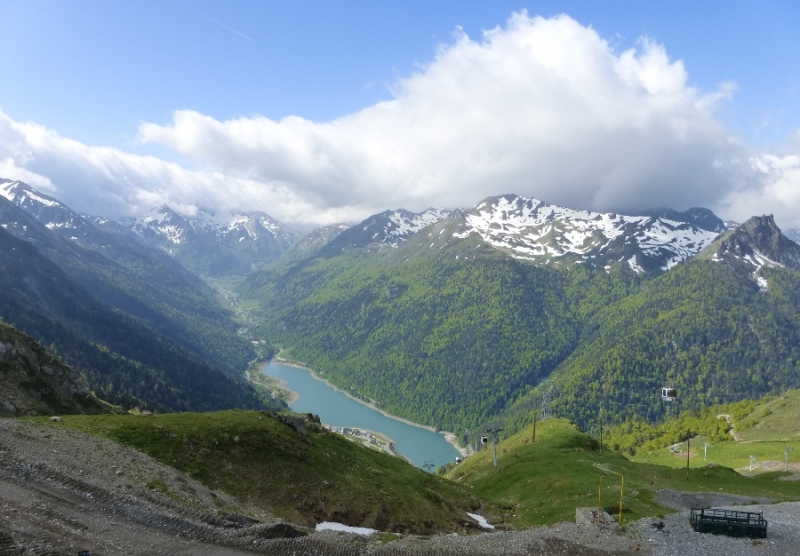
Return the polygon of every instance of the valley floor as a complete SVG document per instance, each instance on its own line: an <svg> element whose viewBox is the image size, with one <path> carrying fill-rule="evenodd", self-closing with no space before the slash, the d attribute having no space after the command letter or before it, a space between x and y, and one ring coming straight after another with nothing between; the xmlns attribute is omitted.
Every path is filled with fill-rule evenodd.
<svg viewBox="0 0 800 556"><path fill-rule="evenodd" d="M657 556L670 554L701 555L790 554L800 545L800 503L735 507L740 510L762 511L769 522L768 538L760 542L692 533L684 511L666 517L661 532L650 525L657 520L650 518L626 525L622 533L567 523L525 530L468 535L410 536L394 540L395 536L378 534L368 537L330 531L317 533L279 522L267 514L218 491L212 491L183 474L136 451L110 441L71 430L11 419L0 421L0 556L15 554L47 556L73 555L80 550L106 555L179 555L296 554L343 555L451 555L461 554L512 555L523 554L596 556L646 554ZM696 501L679 493L663 493L664 503L680 507ZM712 503L742 503L742 498L721 498ZM311 534L297 538L272 538L302 532Z"/></svg>

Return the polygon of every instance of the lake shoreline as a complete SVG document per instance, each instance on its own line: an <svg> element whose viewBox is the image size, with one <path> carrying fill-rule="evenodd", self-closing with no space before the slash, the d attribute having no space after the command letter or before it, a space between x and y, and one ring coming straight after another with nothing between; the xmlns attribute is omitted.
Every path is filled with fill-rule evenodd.
<svg viewBox="0 0 800 556"><path fill-rule="evenodd" d="M279 355L276 355L261 368L262 374L267 365L272 362L305 370L309 372L314 379L321 381L336 391L340 392L352 400L368 407L380 413L386 417L392 419L402 422L408 425L428 430L438 434L442 434L447 442L464 457L469 456L469 449L460 446L457 442L457 438L454 433L447 431L439 431L432 427L420 424L398 416L393 415L385 411L371 403L358 398L333 384L320 375L311 368L303 364L283 358ZM283 389L290 393L291 399L290 404L295 402L299 398L299 394L285 388ZM272 377L280 383L285 384L285 381Z"/></svg>

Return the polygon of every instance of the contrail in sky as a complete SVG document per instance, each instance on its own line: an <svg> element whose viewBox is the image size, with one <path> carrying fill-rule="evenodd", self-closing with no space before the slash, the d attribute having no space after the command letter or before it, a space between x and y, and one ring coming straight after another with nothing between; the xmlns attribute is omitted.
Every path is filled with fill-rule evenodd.
<svg viewBox="0 0 800 556"><path fill-rule="evenodd" d="M192 12L197 15L206 19L211 22L216 24L254 43L254 40L246 35L211 18L203 14L185 6L182 6L186 9Z"/></svg>

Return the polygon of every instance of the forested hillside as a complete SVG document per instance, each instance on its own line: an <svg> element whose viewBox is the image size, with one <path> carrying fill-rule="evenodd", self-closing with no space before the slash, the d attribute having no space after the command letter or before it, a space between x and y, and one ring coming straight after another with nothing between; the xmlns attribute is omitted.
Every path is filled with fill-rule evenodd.
<svg viewBox="0 0 800 556"><path fill-rule="evenodd" d="M92 395L85 378L56 359L35 341L7 324L0 323L0 416L24 416L61 413L75 414L84 413L94 414L111 412L114 408Z"/></svg>
<svg viewBox="0 0 800 556"><path fill-rule="evenodd" d="M478 427L551 373L579 344L582 320L607 303L627 294L639 281L635 274L624 267L611 273L580 268L567 272L536 266L504 257L461 260L448 253L435 257L422 256L406 259L389 249L378 254L353 251L334 257L321 257L288 266L275 265L252 277L246 295L259 297L266 320L261 330L265 337L289 348L284 355L307 362L329 379L362 398L375 400L390 412L448 430Z"/></svg>
<svg viewBox="0 0 800 556"><path fill-rule="evenodd" d="M768 281L768 289L763 291L747 273L710 261L692 261L646 283L640 291L601 310L588 322L588 329L596 330L551 376L560 393L552 405L555 412L569 416L585 426L591 423L596 426L600 406L605 410L607 420L615 422L636 416L654 420L663 417L674 408L659 399L660 386L676 386L682 407L686 408L756 397L799 386L798 362L800 358L800 272L778 268L761 270Z"/></svg>
<svg viewBox="0 0 800 556"><path fill-rule="evenodd" d="M556 268L508 257L474 237L448 233L454 219L445 220L420 232L396 249L378 245L347 249L326 249L277 261L250 277L242 291L243 297L260 305L263 322L260 332L268 340L284 348L284 355L305 362L341 387L396 414L440 428L474 433L491 421L502 421L509 431L518 430L532 419L531 409L539 410L546 392L549 410L589 428L634 417L655 421L677 409L659 399L661 386L676 386L682 408L737 400L800 386L800 272L763 261L776 260L777 254L754 250L757 266L730 263L720 253L727 244L721 241L707 253L655 275L636 273L625 262L600 269L578 264ZM776 228L767 217L742 227L750 245L762 245L754 238L762 228L774 235ZM781 246L774 238L766 243Z"/></svg>
<svg viewBox="0 0 800 556"><path fill-rule="evenodd" d="M201 411L237 407L261 408L265 403L250 386L239 382L160 336L139 321L100 302L37 251L35 247L0 229L0 317L41 343L64 362L86 375L89 384L100 398L115 404L175 411Z"/></svg>
<svg viewBox="0 0 800 556"><path fill-rule="evenodd" d="M214 298L213 292L199 280L168 257L119 234L98 229L79 215L54 200L43 210L31 214L0 196L0 224L11 234L34 245L40 253L58 266L63 272L97 299L134 317L162 336L198 357L232 374L239 374L255 356L250 342L236 333L236 324ZM30 210L41 208L35 204ZM46 221L41 223L35 215Z"/></svg>

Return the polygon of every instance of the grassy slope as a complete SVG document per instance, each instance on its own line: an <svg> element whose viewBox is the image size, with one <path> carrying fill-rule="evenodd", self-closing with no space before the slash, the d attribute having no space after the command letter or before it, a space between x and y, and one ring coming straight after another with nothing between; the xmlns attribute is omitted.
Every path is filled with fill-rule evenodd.
<svg viewBox="0 0 800 556"><path fill-rule="evenodd" d="M788 446L793 449L790 455L790 470L798 472L797 462L800 458L800 390L793 390L781 396L765 398L756 402L748 412L733 420L733 429L740 441L731 439L721 442L717 439L711 439L704 435L693 437L690 442L692 460L702 461L704 456L704 443L708 442L713 445L708 446L706 464L716 464L736 469L740 471L749 471L750 455L757 457L753 470L754 474L784 469L785 455L784 448ZM653 449L639 450L633 460L671 466L679 466L685 463L685 456L674 456L667 447L651 447ZM730 414L726 406L720 406L711 412L717 414ZM686 441L678 444L681 450L686 451Z"/></svg>
<svg viewBox="0 0 800 556"><path fill-rule="evenodd" d="M781 500L800 500L800 482L777 482L774 474L753 478L743 476L726 467L692 468L687 479L685 469L633 462L612 451L599 452L597 443L564 419L552 419L537 424L536 442L531 442L532 428L528 428L498 444L498 468L493 467L491 449L485 449L450 471L448 477L466 486L490 505L500 518L518 528L574 520L576 507L598 507L598 480L602 477L602 505L609 510L618 511L621 478L613 473L624 474L624 521L668 512L654 501L655 492L663 488L687 491L720 491L754 497L763 496Z"/></svg>
<svg viewBox="0 0 800 556"><path fill-rule="evenodd" d="M304 436L269 412L231 411L197 414L188 413L151 416L67 416L53 426L71 427L107 437L148 454L166 464L185 472L209 487L219 489L290 521L309 525L328 520L387 531L422 533L463 530L466 525L465 512L480 507L479 500L462 488L440 477L428 474L397 458L364 448L306 421L308 432Z"/></svg>

